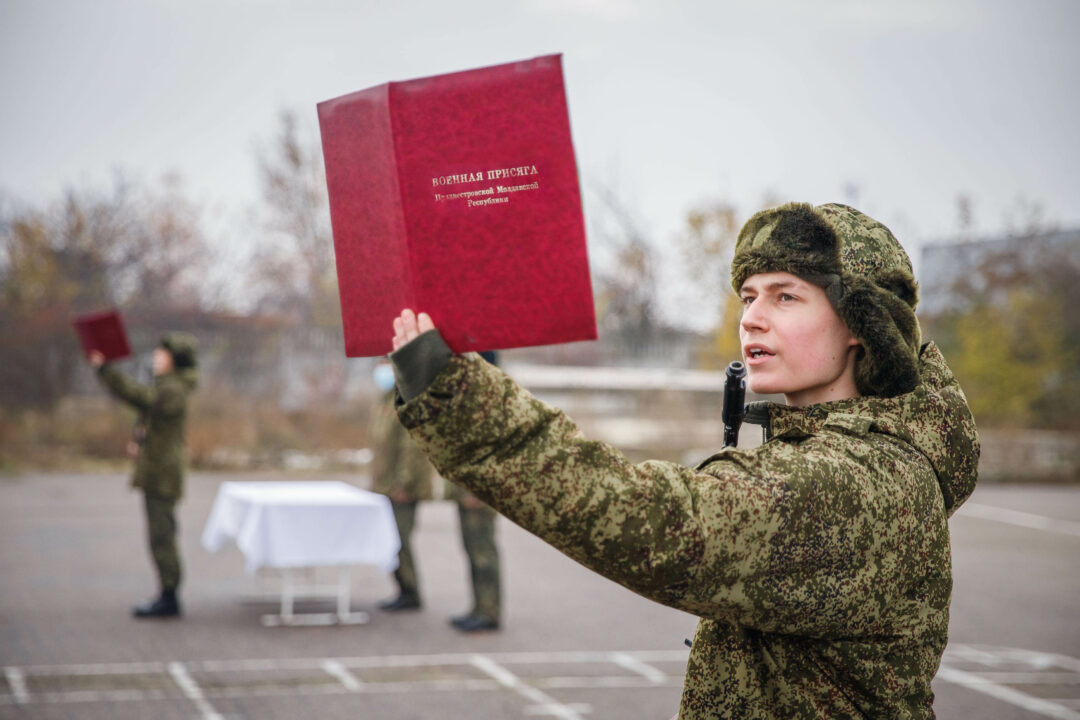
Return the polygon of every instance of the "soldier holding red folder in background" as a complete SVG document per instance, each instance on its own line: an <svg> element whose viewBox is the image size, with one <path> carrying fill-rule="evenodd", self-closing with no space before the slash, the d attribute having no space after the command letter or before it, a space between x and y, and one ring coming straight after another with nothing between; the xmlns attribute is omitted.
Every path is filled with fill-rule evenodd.
<svg viewBox="0 0 1080 720"><path fill-rule="evenodd" d="M133 486L142 490L144 496L150 549L160 582L160 596L133 609L136 618L164 618L181 616L182 609L177 594L182 575L177 540L176 505L183 495L184 473L184 437L188 396L197 386L197 338L187 333L170 331L153 352L153 381L149 384L140 383L121 372L98 350L90 350L87 356L99 379L109 392L137 410L139 414L134 446L135 463Z"/></svg>

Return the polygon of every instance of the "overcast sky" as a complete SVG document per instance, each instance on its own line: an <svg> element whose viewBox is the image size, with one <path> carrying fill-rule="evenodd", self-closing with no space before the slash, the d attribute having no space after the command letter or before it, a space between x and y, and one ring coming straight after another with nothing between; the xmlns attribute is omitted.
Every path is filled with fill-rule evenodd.
<svg viewBox="0 0 1080 720"><path fill-rule="evenodd" d="M115 169L146 182L176 170L195 199L238 214L258 198L255 152L274 135L281 109L294 109L316 134L316 103L371 85L562 52L576 152L587 196L595 183L611 187L634 209L643 227L664 249L694 203L720 197L752 212L767 192L782 200L847 201L888 224L910 249L957 232L957 195L971 197L977 233L1005 230L1019 202L1038 203L1058 226L1080 227L1080 3L1075 0L792 0L772 2L651 0L424 0L419 2L203 0L0 0L0 191L12 202L36 205L58 198L65 187L106 187Z"/></svg>

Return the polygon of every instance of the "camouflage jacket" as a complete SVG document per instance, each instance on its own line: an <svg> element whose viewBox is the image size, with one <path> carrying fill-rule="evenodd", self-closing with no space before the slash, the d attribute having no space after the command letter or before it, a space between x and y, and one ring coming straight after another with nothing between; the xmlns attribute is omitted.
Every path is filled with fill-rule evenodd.
<svg viewBox="0 0 1080 720"><path fill-rule="evenodd" d="M133 484L148 494L178 500L183 494L184 458L184 438L188 396L197 384L197 371L193 368L185 368L155 377L151 385L144 385L127 376L110 364L104 364L98 371L98 378L112 394L135 408L139 413L146 431L135 465Z"/></svg>
<svg viewBox="0 0 1080 720"><path fill-rule="evenodd" d="M410 437L395 415L393 407L393 393L389 391L375 407L371 433L371 442L374 453L372 469L372 491L387 495L403 489L409 501L429 500L433 498L433 478L434 470L424 453Z"/></svg>
<svg viewBox="0 0 1080 720"><path fill-rule="evenodd" d="M453 356L422 393L399 406L399 416L444 476L467 487L519 525L529 529L577 561L640 594L700 617L685 677L679 718L933 718L931 684L946 644L951 571L947 516L974 490L979 444L967 401L936 347L929 343L920 354L921 383L912 393L888 399L865 397L801 408L772 405L756 407L756 415L767 415L767 442L753 450L724 449L694 468L656 460L633 465L613 447L586 439L567 416L532 397L497 369L472 356Z"/></svg>

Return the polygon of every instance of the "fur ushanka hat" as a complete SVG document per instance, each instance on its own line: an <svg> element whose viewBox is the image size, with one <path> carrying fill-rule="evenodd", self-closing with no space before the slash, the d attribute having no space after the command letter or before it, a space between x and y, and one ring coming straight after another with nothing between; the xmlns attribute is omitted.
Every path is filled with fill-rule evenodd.
<svg viewBox="0 0 1080 720"><path fill-rule="evenodd" d="M921 335L914 309L917 303L917 287L908 256L887 227L849 206L834 203L815 207L805 203L791 203L754 214L740 230L731 267L731 284L737 293L751 274L786 271L823 288L833 307L862 346L855 364L855 380L860 395L890 397L912 391L918 383L918 357Z"/></svg>
<svg viewBox="0 0 1080 720"><path fill-rule="evenodd" d="M195 368L197 363L198 343L197 338L189 333L178 331L171 331L162 336L161 346L172 355L174 364L177 369L186 368Z"/></svg>

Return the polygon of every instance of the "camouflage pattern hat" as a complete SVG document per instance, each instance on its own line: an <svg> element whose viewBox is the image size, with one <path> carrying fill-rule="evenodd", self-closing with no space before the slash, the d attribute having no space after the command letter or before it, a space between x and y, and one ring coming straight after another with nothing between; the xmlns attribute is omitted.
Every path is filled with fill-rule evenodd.
<svg viewBox="0 0 1080 720"><path fill-rule="evenodd" d="M815 207L804 203L791 203L754 214L740 231L731 268L731 284L737 293L750 275L782 271L792 273L823 288L835 310L861 345L855 368L855 380L860 395L890 397L912 391L918 383L918 357L921 335L914 309L917 303L917 287L908 256L888 228L855 209L841 204L828 204Z"/></svg>

